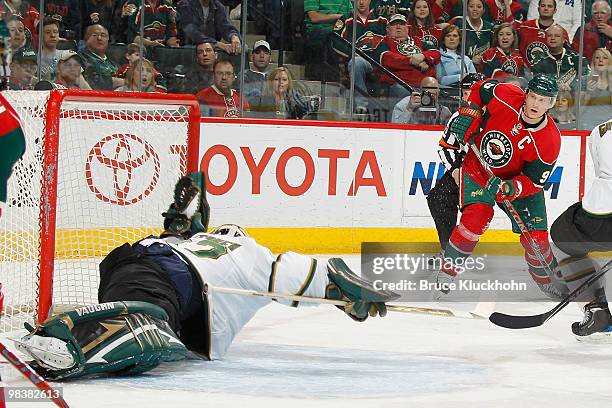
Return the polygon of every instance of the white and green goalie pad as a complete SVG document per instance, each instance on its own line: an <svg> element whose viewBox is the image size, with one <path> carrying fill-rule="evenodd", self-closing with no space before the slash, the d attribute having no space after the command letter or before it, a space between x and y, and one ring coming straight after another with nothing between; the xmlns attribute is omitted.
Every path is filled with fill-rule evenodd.
<svg viewBox="0 0 612 408"><path fill-rule="evenodd" d="M151 370L162 362L176 361L197 357L187 350L167 323L168 316L162 308L146 302L127 301L104 303L76 309L55 316L35 328L26 324L26 327L31 332L15 343L18 349L33 358L32 367L44 377L52 380L67 379L84 376L108 374L131 375Z"/></svg>

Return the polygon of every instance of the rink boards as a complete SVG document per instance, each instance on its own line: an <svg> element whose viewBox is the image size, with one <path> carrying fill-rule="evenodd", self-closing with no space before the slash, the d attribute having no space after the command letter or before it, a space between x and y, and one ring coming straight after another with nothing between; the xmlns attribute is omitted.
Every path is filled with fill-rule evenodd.
<svg viewBox="0 0 612 408"><path fill-rule="evenodd" d="M337 122L319 122L205 118L201 124L200 167L209 175L208 196L212 210L211 225L233 223L243 225L261 242L280 252L289 248L310 253L358 252L361 241L402 241L417 242L438 241L425 197L445 170L436 154L443 127ZM592 170L586 160L586 147L587 132L564 131L559 159L545 190L549 223L571 204L579 200ZM482 239L490 241L516 242L517 238L509 231L510 223L501 211L497 211L491 227Z"/></svg>

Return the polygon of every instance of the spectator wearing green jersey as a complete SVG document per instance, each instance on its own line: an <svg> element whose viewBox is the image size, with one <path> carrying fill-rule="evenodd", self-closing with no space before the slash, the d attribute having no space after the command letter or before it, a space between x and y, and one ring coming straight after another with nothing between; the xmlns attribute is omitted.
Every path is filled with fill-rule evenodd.
<svg viewBox="0 0 612 408"><path fill-rule="evenodd" d="M332 60L332 64L338 64L337 57L333 52L328 53L330 48L329 38L334 26L335 22L344 15L352 12L353 6L351 0L305 0L304 5L306 33L305 52L305 57L307 62L306 71L306 76L317 80L322 71L318 64Z"/></svg>

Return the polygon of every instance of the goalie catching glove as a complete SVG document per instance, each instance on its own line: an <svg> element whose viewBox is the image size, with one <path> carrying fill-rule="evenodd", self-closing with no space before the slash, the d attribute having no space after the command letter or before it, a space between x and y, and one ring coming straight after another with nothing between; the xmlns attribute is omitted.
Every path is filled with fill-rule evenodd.
<svg viewBox="0 0 612 408"><path fill-rule="evenodd" d="M343 300L349 303L345 306L338 306L353 319L357 321L365 321L369 315L373 317L377 315L384 317L387 311L385 303L397 299L400 295L388 290L375 290L372 283L357 276L351 270L341 258L330 258L327 265L328 271L329 283L326 288L326 299Z"/></svg>
<svg viewBox="0 0 612 408"><path fill-rule="evenodd" d="M456 138L464 143L468 143L471 136L479 131L482 120L483 111L475 103L461 101L458 111L459 115L451 122L449 130L451 134L454 134Z"/></svg>
<svg viewBox="0 0 612 408"><path fill-rule="evenodd" d="M206 199L205 176L204 172L194 172L180 178L176 184L174 192L174 201L166 212L162 213L164 220L164 231L161 236L179 236L186 239L197 233L206 232L208 227L210 208Z"/></svg>

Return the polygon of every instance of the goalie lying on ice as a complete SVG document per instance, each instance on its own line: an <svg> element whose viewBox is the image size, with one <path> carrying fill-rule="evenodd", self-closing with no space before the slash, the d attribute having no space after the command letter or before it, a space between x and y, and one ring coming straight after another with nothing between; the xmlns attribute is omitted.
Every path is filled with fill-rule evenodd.
<svg viewBox="0 0 612 408"><path fill-rule="evenodd" d="M203 290L208 285L344 300L350 302L343 309L353 320L364 321L367 317L386 314L385 303L398 297L394 292L373 290L371 283L356 277L341 258L331 258L325 266L312 258L293 252L288 252L275 257L270 250L258 244L237 226L224 226L211 233L205 233L208 222L208 207L205 196L204 174L194 173L180 179L175 190L174 202L165 214L163 237L149 237L131 245L126 243L112 251L100 264L99 305L81 308L52 317L36 328L26 325L30 333L17 342L17 347L33 359L32 367L49 379L64 379L87 375L107 373L132 374L150 370L163 361L174 361L194 357L193 352L206 359L221 359L238 333L260 308L272 302L270 298L236 295ZM297 308L297 302L279 301Z"/></svg>

